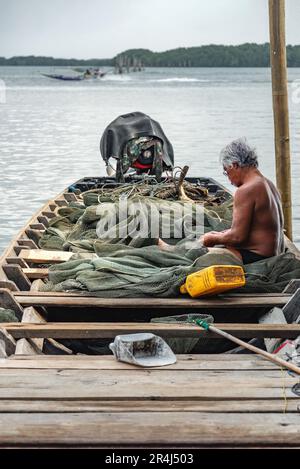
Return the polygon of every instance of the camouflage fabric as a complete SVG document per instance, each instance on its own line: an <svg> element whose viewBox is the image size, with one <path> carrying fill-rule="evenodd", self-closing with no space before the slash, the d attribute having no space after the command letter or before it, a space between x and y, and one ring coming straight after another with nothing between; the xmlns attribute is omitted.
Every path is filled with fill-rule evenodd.
<svg viewBox="0 0 300 469"><path fill-rule="evenodd" d="M147 165L147 156L145 156L145 152L149 149L149 165L151 165L151 172L160 176L162 172L163 166L163 145L160 139L154 137L148 136L150 137L141 137L129 140L124 149L122 159L120 163L120 169L122 174L126 173L129 168L133 167L138 158L144 153L143 159L145 160L143 164ZM151 148L154 154L153 163L151 158L150 160L151 153Z"/></svg>

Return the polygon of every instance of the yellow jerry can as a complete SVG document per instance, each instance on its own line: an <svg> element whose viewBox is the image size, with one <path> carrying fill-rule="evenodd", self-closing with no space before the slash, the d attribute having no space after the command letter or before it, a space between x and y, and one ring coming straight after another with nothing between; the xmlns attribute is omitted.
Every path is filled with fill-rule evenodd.
<svg viewBox="0 0 300 469"><path fill-rule="evenodd" d="M244 270L241 266L227 265L215 265L203 269L187 276L185 283L180 288L180 292L184 294L187 293L192 297L196 298L205 295L215 295L228 290L244 286L246 282Z"/></svg>

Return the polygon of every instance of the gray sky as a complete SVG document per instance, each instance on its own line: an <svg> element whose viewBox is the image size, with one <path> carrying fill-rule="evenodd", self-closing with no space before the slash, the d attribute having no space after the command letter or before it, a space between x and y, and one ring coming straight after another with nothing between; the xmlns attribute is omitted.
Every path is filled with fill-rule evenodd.
<svg viewBox="0 0 300 469"><path fill-rule="evenodd" d="M134 48L146 48L155 51L161 51L181 47L199 46L205 44L239 44L245 42L268 42L268 0L0 0L0 56L9 57L15 55L40 55L69 58L109 58L127 49ZM300 0L286 0L286 28L288 44L300 44Z"/></svg>

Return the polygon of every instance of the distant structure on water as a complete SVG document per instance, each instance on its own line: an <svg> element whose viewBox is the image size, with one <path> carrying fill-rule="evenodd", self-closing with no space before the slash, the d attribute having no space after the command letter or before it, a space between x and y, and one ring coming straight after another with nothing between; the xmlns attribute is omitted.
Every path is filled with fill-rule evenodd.
<svg viewBox="0 0 300 469"><path fill-rule="evenodd" d="M145 68L143 63L141 59L139 59L136 57L132 57L125 55L118 55L115 60L114 73L116 74L120 74L132 72L143 71Z"/></svg>

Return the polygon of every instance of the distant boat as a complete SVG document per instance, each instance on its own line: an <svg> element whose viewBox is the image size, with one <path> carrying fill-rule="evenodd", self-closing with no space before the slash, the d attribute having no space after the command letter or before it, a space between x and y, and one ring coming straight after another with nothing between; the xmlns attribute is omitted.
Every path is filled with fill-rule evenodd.
<svg viewBox="0 0 300 469"><path fill-rule="evenodd" d="M55 74L42 74L43 76L54 79L66 81L80 81L84 79L84 77L82 76L70 76Z"/></svg>
<svg viewBox="0 0 300 469"><path fill-rule="evenodd" d="M101 78L105 76L107 72L104 72L96 68L97 69L91 68L87 69L79 68L73 68L74 71L85 74L84 75L84 78Z"/></svg>

